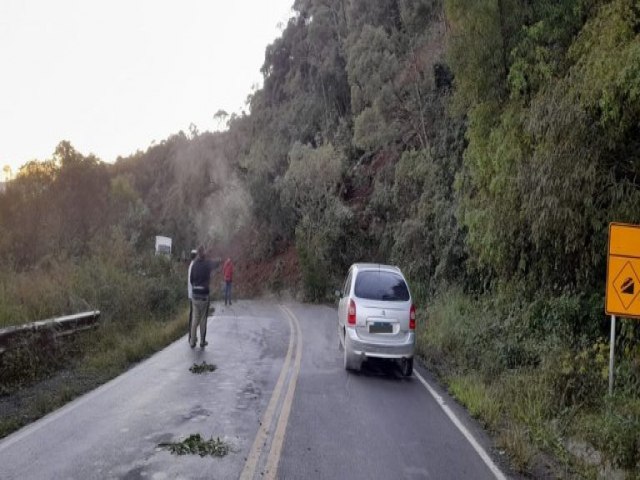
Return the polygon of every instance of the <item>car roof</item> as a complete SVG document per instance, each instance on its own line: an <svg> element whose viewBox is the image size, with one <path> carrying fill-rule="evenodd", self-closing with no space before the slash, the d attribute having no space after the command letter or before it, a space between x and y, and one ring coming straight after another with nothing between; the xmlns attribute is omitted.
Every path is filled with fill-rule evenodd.
<svg viewBox="0 0 640 480"><path fill-rule="evenodd" d="M382 264L370 263L356 263L351 266L359 271L370 270L374 270L378 271L382 270L397 273L401 273L400 269L396 266Z"/></svg>

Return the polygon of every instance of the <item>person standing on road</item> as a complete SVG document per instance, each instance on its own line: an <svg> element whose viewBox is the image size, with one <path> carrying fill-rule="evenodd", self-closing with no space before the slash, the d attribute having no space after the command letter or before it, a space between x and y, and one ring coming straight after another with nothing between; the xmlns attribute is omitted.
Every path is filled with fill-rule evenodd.
<svg viewBox="0 0 640 480"><path fill-rule="evenodd" d="M197 335L198 325L200 328L200 347L204 348L208 343L206 339L207 320L209 305L209 288L211 273L215 266L213 262L205 258L205 251L203 246L199 246L197 250L197 256L192 266L190 274L190 283L192 287L192 319L190 327L190 344L191 348L195 348L197 341Z"/></svg>
<svg viewBox="0 0 640 480"><path fill-rule="evenodd" d="M223 269L223 274L225 285L224 298L225 302L225 306L232 304L231 299L232 286L233 274L234 267L231 258L227 258L224 264Z"/></svg>
<svg viewBox="0 0 640 480"><path fill-rule="evenodd" d="M193 309L192 298L192 287L190 279L192 267L194 263L195 259L197 255L197 250L193 249L190 254L190 263L188 269L187 280L189 307L190 305L189 317L188 338L189 344L191 341L191 326Z"/></svg>

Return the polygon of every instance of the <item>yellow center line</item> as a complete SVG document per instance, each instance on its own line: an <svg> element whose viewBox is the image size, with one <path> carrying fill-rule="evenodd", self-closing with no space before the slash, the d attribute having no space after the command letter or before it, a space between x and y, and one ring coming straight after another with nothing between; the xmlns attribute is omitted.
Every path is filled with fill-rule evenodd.
<svg viewBox="0 0 640 480"><path fill-rule="evenodd" d="M294 326L290 317L287 315L290 331L290 335L288 348L284 363L270 401L263 417L251 449L240 476L240 480L253 480L256 469L266 443L273 419L276 407L279 401L282 391L284 382L288 372L292 356L294 339Z"/></svg>
<svg viewBox="0 0 640 480"><path fill-rule="evenodd" d="M300 368L302 353L302 336L299 322L293 313L284 305L279 306L296 326L296 354L294 364L294 369L288 387L278 421L268 458L264 478L268 480L272 480L276 479L278 466L284 441L286 430L291 409Z"/></svg>

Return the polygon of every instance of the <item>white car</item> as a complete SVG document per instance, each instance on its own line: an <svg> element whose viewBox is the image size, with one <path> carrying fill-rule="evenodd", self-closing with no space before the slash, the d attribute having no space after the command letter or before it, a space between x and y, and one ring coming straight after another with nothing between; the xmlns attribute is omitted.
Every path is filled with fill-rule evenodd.
<svg viewBox="0 0 640 480"><path fill-rule="evenodd" d="M338 316L338 332L341 346L344 352L344 367L348 370L359 370L364 360L373 357L399 361L403 376L412 375L415 344L415 307L405 278L398 267L386 265L357 263L351 266L342 290L335 293L339 295Z"/></svg>

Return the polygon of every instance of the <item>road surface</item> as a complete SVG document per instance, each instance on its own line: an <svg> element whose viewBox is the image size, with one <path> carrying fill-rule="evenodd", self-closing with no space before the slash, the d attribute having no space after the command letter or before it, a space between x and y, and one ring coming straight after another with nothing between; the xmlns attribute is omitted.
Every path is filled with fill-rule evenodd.
<svg viewBox="0 0 640 480"><path fill-rule="evenodd" d="M264 479L481 479L508 478L508 474L491 453L490 443L479 427L437 386L428 373L417 366L412 378L403 378L394 366L380 361L367 363L359 374L344 371L336 330L336 310L329 307L252 300L221 308L208 320L208 347L191 349L184 337L116 379L0 441L0 479ZM231 445L231 452L223 458L173 455L157 444L180 441L195 432L207 438L219 437ZM218 366L216 371L200 375L189 372L190 366L203 361Z"/></svg>

